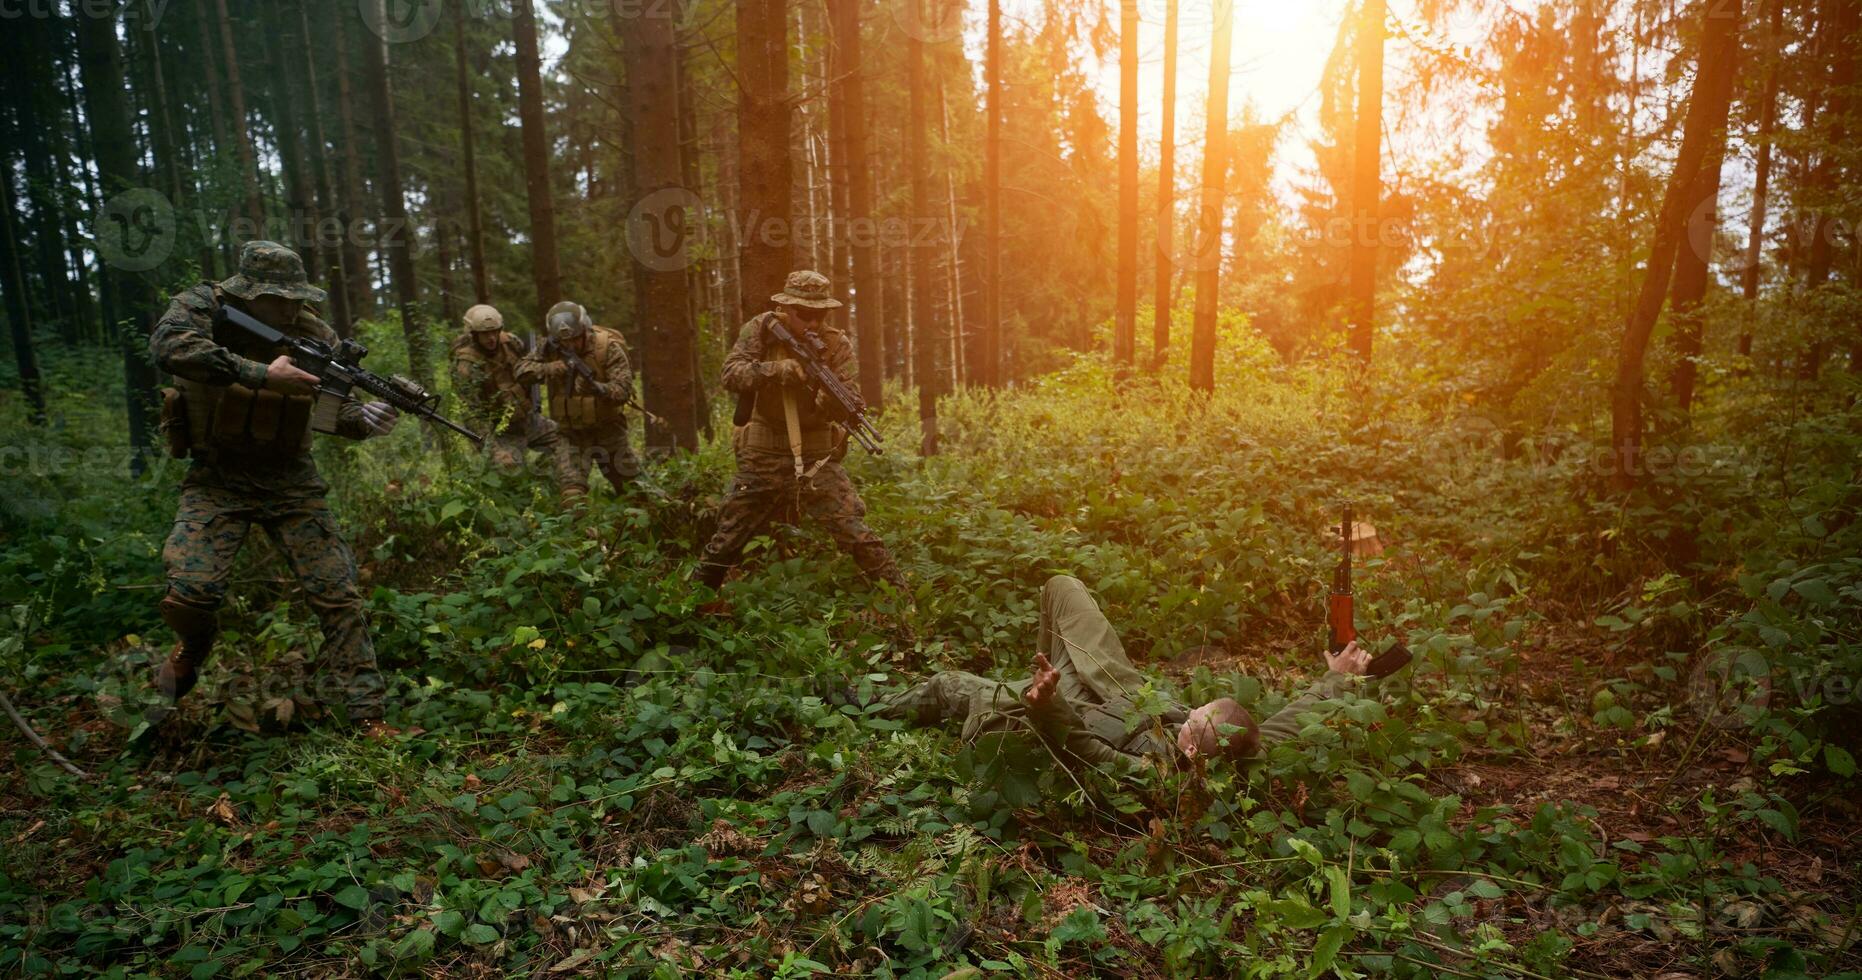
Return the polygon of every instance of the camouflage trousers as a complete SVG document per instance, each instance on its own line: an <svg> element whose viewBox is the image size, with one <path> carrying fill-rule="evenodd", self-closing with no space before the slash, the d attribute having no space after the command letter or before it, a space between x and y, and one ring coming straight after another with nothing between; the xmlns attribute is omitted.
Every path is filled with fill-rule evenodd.
<svg viewBox="0 0 1862 980"><path fill-rule="evenodd" d="M184 486L176 519L163 551L170 600L211 617L224 601L234 561L253 525L260 527L282 555L321 625L324 639L317 672L340 683L342 707L351 721L378 719L382 716L383 686L362 606L354 560L326 503L319 497L260 498L216 487Z"/></svg>
<svg viewBox="0 0 1862 980"><path fill-rule="evenodd" d="M774 515L799 497L799 510L808 517L824 525L840 549L850 555L869 578L887 582L904 592L907 585L887 547L864 522L865 506L842 465L837 460L806 461L818 469L798 486L791 456L755 451L745 451L738 455L738 472L719 515L718 529L705 548L698 578L715 589L740 558L743 549Z"/></svg>
<svg viewBox="0 0 1862 980"><path fill-rule="evenodd" d="M639 464L629 442L628 431L624 419L607 428L577 430L559 429L553 451L559 489L564 498L577 498L586 495L590 489L590 468L599 469L616 491L621 491L639 475Z"/></svg>
<svg viewBox="0 0 1862 980"><path fill-rule="evenodd" d="M534 416L528 426L519 426L514 421L502 431L494 432L483 441L483 452L491 464L498 469L509 471L522 468L527 450L535 450L548 454L553 464L558 440L558 431L554 422Z"/></svg>
<svg viewBox="0 0 1862 980"><path fill-rule="evenodd" d="M1054 575L1042 588L1036 648L1058 671L1057 696L1081 705L1106 700L1100 689L1135 694L1145 682L1125 655L1115 630L1082 582L1069 575ZM887 699L886 715L919 726L934 726L950 721L962 721L965 741L987 732L1026 727L1026 710L1021 698L1031 681L1027 676L1007 683L960 671L944 671Z"/></svg>

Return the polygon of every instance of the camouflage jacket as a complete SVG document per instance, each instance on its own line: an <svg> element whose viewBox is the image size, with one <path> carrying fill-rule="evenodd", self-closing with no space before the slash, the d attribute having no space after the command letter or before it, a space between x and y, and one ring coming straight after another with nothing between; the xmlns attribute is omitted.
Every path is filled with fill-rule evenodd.
<svg viewBox="0 0 1862 980"><path fill-rule="evenodd" d="M221 299L212 283L201 283L177 295L153 329L149 348L158 367L176 377L207 386L224 387L239 384L256 391L263 387L268 364L282 352L232 327L216 332L212 317ZM326 489L308 449L294 458L254 459L239 457L193 461L183 485L211 486L254 495L320 496ZM333 330L306 307L294 324L279 328L284 332L333 344L339 339ZM359 403L345 403L338 416L337 434L353 439L367 438L372 432L361 416Z"/></svg>
<svg viewBox="0 0 1862 980"><path fill-rule="evenodd" d="M1186 706L1171 702L1154 723L1136 708L1130 698L1121 696L1109 701L1075 704L1057 693L1030 714L1030 719L1045 735L1091 765L1117 775L1128 774L1149 766L1175 766L1184 761L1175 739L1190 710ZM1299 718L1354 687L1353 678L1330 672L1272 716L1258 723L1260 753L1297 736L1303 726Z"/></svg>
<svg viewBox="0 0 1862 980"><path fill-rule="evenodd" d="M500 422L522 428L525 419L533 410L529 388L517 380L516 371L524 356L523 344L509 333L500 333L498 348L489 354L477 345L470 333L453 341L452 352L454 390L466 407L468 416L478 424L489 427Z"/></svg>
<svg viewBox="0 0 1862 980"><path fill-rule="evenodd" d="M786 349L769 334L768 323L778 315L770 310L746 322L723 365L722 382L726 390L756 399L745 445L752 450L788 454L789 448L781 385L774 383L772 362L791 358ZM798 390L795 401L806 455L829 452L840 442L832 427L824 393ZM845 334L825 321L813 328L825 344L828 366L857 390L857 376L854 347ZM792 334L804 328L791 320Z"/></svg>

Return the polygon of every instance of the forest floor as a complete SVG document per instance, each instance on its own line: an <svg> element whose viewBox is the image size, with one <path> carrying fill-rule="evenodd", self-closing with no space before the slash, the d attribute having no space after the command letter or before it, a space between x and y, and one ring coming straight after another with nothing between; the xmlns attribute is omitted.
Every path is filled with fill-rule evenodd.
<svg viewBox="0 0 1862 980"><path fill-rule="evenodd" d="M781 527L727 588L735 617L703 617L686 575L731 466L722 447L654 467L655 492L598 496L579 521L559 516L547 487L372 447L323 459L360 562L401 737L371 743L321 720L300 679L317 631L255 535L215 670L174 719L147 730L147 668L168 642L151 613L172 490L61 485L54 474L20 490L54 517L4 541L12 611L8 689L50 741L96 778L71 779L8 726L0 739L13 766L0 782L0 970L25 973L564 975L1278 975L1792 977L1858 971L1862 844L1849 751L1795 721L1784 735L1718 714L1727 692L1698 684L1714 624L1749 608L1718 570L1683 579L1654 564L1608 562L1581 550L1601 534L1563 470L1421 453L1430 425L1400 419L1338 443L1323 390L1286 381L1191 410L1169 389L1130 399L1116 418L1096 408L1107 380L1090 365L1013 396L946 399L943 457L851 459L872 513L917 587L910 603L869 591L817 533ZM880 691L945 666L1024 677L1040 582L1067 571L1091 585L1135 658L1188 701L1227 694L1268 713L1315 672L1332 500L1359 499L1391 544L1359 569L1365 633L1403 636L1418 660L1376 699L1348 698L1254 768L1116 781L1058 771L1015 741L962 746L951 732L910 730L829 696L845 685ZM1854 609L1821 604L1799 560L1784 616L1844 623ZM911 440L902 412L885 420L892 445Z"/></svg>

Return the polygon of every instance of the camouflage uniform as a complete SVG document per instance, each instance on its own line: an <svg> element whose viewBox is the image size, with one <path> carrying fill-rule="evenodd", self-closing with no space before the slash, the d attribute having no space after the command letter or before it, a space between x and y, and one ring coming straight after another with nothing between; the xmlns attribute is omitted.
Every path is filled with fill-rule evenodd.
<svg viewBox="0 0 1862 980"><path fill-rule="evenodd" d="M575 336L554 341L575 345L577 354L608 393L591 390L587 382L576 375L568 362L540 343L517 364L516 379L523 386L546 381L549 415L558 427L554 456L559 488L565 501L575 501L588 494L590 466L599 468L617 492L638 478L639 463L631 448L623 403L632 392L633 376L624 341L618 332L588 322L586 312L574 304L564 303L551 310L552 318L570 307L580 316L581 330Z"/></svg>
<svg viewBox="0 0 1862 980"><path fill-rule="evenodd" d="M837 545L852 557L869 578L886 581L902 591L908 588L889 550L864 521L865 506L840 461L846 452L846 435L834 424L823 394L804 387L788 386L799 422L803 474L798 478L788 432L783 384L778 380L776 363L790 356L768 333L768 322L783 314L772 310L747 321L723 367L723 387L754 402L749 420L734 435L738 472L720 512L718 529L704 550L698 580L716 589L748 543L773 516L793 501L801 512L824 525ZM840 306L828 296L828 279L814 272L796 272L774 300L783 305ZM811 328L824 342L828 365L851 385L855 380L854 349L845 334L824 321ZM791 331L807 330L798 322L789 322Z"/></svg>
<svg viewBox="0 0 1862 980"><path fill-rule="evenodd" d="M324 498L327 489L310 454L310 399L264 390L268 364L281 352L233 327L215 329L215 308L267 293L315 303L324 293L308 284L298 256L271 242L250 242L242 250L239 275L217 285L202 283L178 295L153 330L150 349L158 366L176 377L186 418L165 414L164 428L188 427L192 462L183 484L175 522L163 550L168 586L160 611L181 641L157 682L174 698L185 693L211 649L234 560L252 526L259 526L282 554L323 628L322 672L340 681L342 706L351 722L380 718L383 685L366 625L354 561ZM334 434L358 440L373 434L358 403L348 402L335 415ZM280 331L335 344L335 331L307 310Z"/></svg>
<svg viewBox="0 0 1862 980"><path fill-rule="evenodd" d="M522 466L527 448L555 454L556 426L541 416L532 401L530 388L516 379L516 370L526 352L521 341L501 329L502 321L489 306L476 306L467 312L465 332L452 343L453 387L465 406L469 423L486 435L482 448L494 466L507 470ZM496 333L496 347L487 353L476 340L483 333ZM487 319L474 319L482 311L490 311Z"/></svg>
<svg viewBox="0 0 1862 980"><path fill-rule="evenodd" d="M1133 703L1146 681L1126 657L1115 631L1083 584L1072 576L1055 576L1043 587L1038 647L1060 675L1054 696L1034 712L1021 700L1030 678L1004 683L961 671L944 672L889 699L885 714L923 727L961 719L963 741L971 742L989 733L1031 731L1065 757L1122 776L1150 766L1174 767L1184 762L1175 738L1189 715L1189 707L1171 700L1153 724ZM1260 750L1295 737L1300 730L1299 716L1353 687L1354 678L1330 673L1258 726Z"/></svg>

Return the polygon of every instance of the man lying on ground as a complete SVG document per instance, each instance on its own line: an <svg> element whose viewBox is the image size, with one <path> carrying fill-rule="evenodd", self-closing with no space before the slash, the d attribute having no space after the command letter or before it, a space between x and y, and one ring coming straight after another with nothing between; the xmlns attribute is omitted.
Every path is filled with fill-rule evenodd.
<svg viewBox="0 0 1862 980"><path fill-rule="evenodd" d="M1146 680L1126 656L1115 631L1080 580L1064 575L1051 578L1042 590L1039 637L1034 672L1026 681L1002 682L959 671L944 672L887 700L883 715L924 727L960 718L965 743L991 732L1033 730L1068 762L1075 760L1116 774L1127 774L1148 766L1177 767L1199 756L1243 760L1300 733L1299 717L1327 701L1364 684L1372 657L1354 642L1337 653L1327 653L1327 675L1260 725L1233 699L1221 698L1192 709L1171 701L1153 725L1136 704Z"/></svg>

